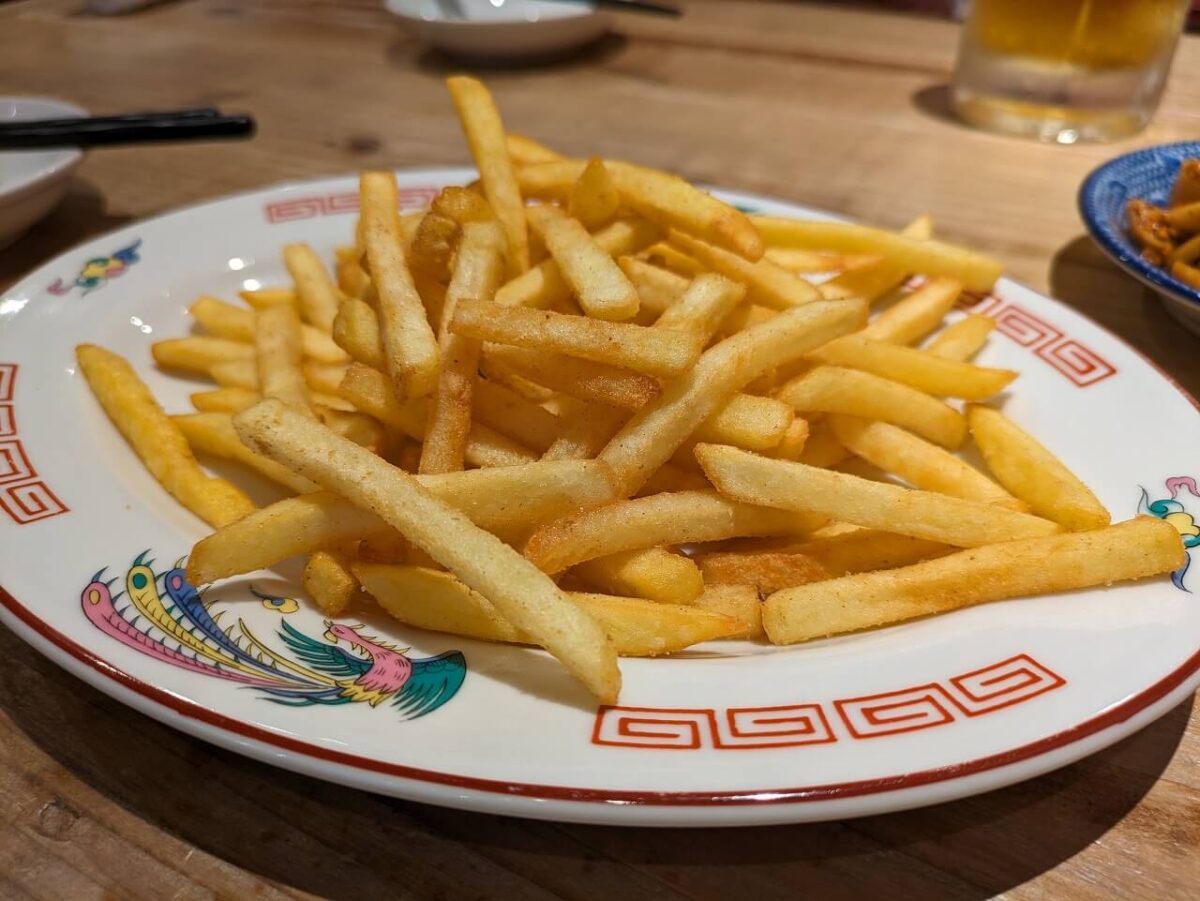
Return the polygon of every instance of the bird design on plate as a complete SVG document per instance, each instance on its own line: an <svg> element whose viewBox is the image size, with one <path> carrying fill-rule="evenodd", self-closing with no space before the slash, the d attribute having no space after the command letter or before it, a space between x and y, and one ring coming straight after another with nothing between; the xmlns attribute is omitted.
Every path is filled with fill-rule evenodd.
<svg viewBox="0 0 1200 901"><path fill-rule="evenodd" d="M1185 504L1188 495L1200 499L1200 489L1195 478L1191 476L1178 476L1165 479L1164 488L1169 497L1152 500L1145 487L1141 488L1141 498L1138 505L1138 513L1157 517L1171 523L1179 532L1185 548L1189 551L1182 566L1172 574L1172 580L1176 587L1184 591L1191 591L1184 583L1191 561L1191 550L1200 546L1200 526L1197 522L1197 514L1200 510L1200 504L1190 511Z"/></svg>
<svg viewBox="0 0 1200 901"><path fill-rule="evenodd" d="M141 244L141 239L106 256L93 258L86 261L75 278L68 282L59 277L45 289L52 294L61 296L67 294L75 288L80 288L85 295L105 285L108 281L121 275L131 266L139 261L138 251Z"/></svg>
<svg viewBox="0 0 1200 901"><path fill-rule="evenodd" d="M310 636L287 621L286 617L300 608L296 600L250 589L264 607L282 614L275 648L258 637L240 616L227 627L219 622L228 611L213 610L184 575L182 559L166 572L154 572L148 550L136 558L123 577L105 579L106 569L98 572L80 594L84 615L101 632L139 653L193 673L220 679L260 692L266 700L286 706L340 705L365 701L372 708L387 704L407 720L424 716L442 707L456 695L465 680L467 667L464 655L456 649L430 658L412 658L407 650L363 633L364 626L325 621L323 640Z"/></svg>

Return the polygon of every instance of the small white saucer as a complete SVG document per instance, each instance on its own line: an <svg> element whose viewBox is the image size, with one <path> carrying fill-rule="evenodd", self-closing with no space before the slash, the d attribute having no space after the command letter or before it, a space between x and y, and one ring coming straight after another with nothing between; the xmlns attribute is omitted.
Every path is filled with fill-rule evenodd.
<svg viewBox="0 0 1200 901"><path fill-rule="evenodd" d="M83 152L75 147L24 151L0 151L0 248L11 243L54 207L65 193L70 174L83 158ZM62 101L40 98L0 96L0 123L36 119L62 118L88 115L82 108Z"/></svg>
<svg viewBox="0 0 1200 901"><path fill-rule="evenodd" d="M455 56L501 60L511 60L552 55L579 47L602 36L610 27L610 17L587 2L563 2L559 0L385 0L386 9L401 19L407 28L433 47Z"/></svg>

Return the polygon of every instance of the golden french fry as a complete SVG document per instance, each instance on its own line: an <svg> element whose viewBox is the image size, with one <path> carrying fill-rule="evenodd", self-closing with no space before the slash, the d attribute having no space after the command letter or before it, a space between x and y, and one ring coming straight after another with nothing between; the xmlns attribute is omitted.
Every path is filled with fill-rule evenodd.
<svg viewBox="0 0 1200 901"><path fill-rule="evenodd" d="M570 572L589 586L609 594L635 597L671 604L692 604L704 589L704 583L700 571L695 562L685 556L658 547L623 552L587 561L574 567Z"/></svg>
<svg viewBox="0 0 1200 901"><path fill-rule="evenodd" d="M970 314L939 332L924 348L926 352L945 359L966 361L976 354L983 346L996 324L995 320L987 316L979 314Z"/></svg>
<svg viewBox="0 0 1200 901"><path fill-rule="evenodd" d="M824 518L731 501L709 490L656 495L616 502L551 522L537 529L526 542L523 554L543 571L555 573L585 561L629 550L720 540L747 535L785 534L805 534L823 524Z"/></svg>
<svg viewBox="0 0 1200 901"><path fill-rule="evenodd" d="M1008 386L1018 376L1014 370L982 367L959 361L949 360L930 353L901 345L872 340L855 335L847 335L814 350L808 357L820 362L868 372L929 394L978 400L990 398Z"/></svg>
<svg viewBox="0 0 1200 901"><path fill-rule="evenodd" d="M1041 443L997 410L986 407L972 405L967 408L967 419L971 434L989 469L1003 486L1028 504L1033 513L1054 521L1072 532L1103 527L1111 522L1109 512L1087 486Z"/></svg>
<svg viewBox="0 0 1200 901"><path fill-rule="evenodd" d="M239 291L239 296L255 309L280 303L292 305L296 305L298 301L295 290L291 288L276 287L274 288L261 288L253 290L245 290Z"/></svg>
<svg viewBox="0 0 1200 901"><path fill-rule="evenodd" d="M253 390L257 393L259 385L255 362L251 359L214 363L208 366L206 371L216 382L221 387ZM250 345L252 353L254 347Z"/></svg>
<svg viewBox="0 0 1200 901"><path fill-rule="evenodd" d="M478 301L490 302L500 282L504 268L505 232L495 220L486 222L469 222L462 226L462 236L455 260L453 276L446 297L443 322L439 332L439 348L442 366L437 385L431 402L419 469L423 473L453 472L463 468L471 426L473 396L482 344L475 338L455 333L447 325L463 305Z"/></svg>
<svg viewBox="0 0 1200 901"><path fill-rule="evenodd" d="M814 274L831 272L838 273L872 265L880 261L881 257L874 255L841 254L829 251L818 251L795 248L767 247L763 257L793 272ZM851 292L843 296L854 296Z"/></svg>
<svg viewBox="0 0 1200 901"><path fill-rule="evenodd" d="M944 543L889 532L838 524L849 530L823 536L818 532L810 539L801 543L790 542L780 550L787 553L798 554L817 562L834 578L853 573L896 568L953 552L954 548Z"/></svg>
<svg viewBox="0 0 1200 901"><path fill-rule="evenodd" d="M472 398L472 410L477 421L494 430L524 444L534 450L544 452L558 439L562 424L558 416L501 384L487 380L478 380L474 384Z"/></svg>
<svg viewBox="0 0 1200 901"><path fill-rule="evenodd" d="M451 218L431 210L421 220L415 236L406 253L407 262L414 279L423 276L445 284L449 281L451 260L461 232L459 224ZM431 317L431 323L439 320Z"/></svg>
<svg viewBox="0 0 1200 901"><path fill-rule="evenodd" d="M347 298L361 299L373 288L369 277L362 266L358 252L355 247L353 257L345 260L339 259L336 268L336 280L338 289L344 296L343 301Z"/></svg>
<svg viewBox="0 0 1200 901"><path fill-rule="evenodd" d="M554 206L544 205L528 209L529 220L544 242L560 273L587 315L607 320L622 320L631 318L638 312L639 300L637 293L614 259L599 246L581 223Z"/></svg>
<svg viewBox="0 0 1200 901"><path fill-rule="evenodd" d="M676 302L659 316L653 325L653 329L685 332L705 344L716 334L731 312L744 300L743 290L731 289L729 280L713 274L704 274L693 279Z"/></svg>
<svg viewBox="0 0 1200 901"><path fill-rule="evenodd" d="M669 240L671 244L709 269L745 285L749 302L777 310L783 310L819 299L822 295L817 288L799 276L765 258L751 262L736 253L711 245L674 229L669 232Z"/></svg>
<svg viewBox="0 0 1200 901"><path fill-rule="evenodd" d="M192 393L189 398L194 407L201 412L235 413L254 405L261 400L261 396L256 390L238 387L224 387L207 391Z"/></svg>
<svg viewBox="0 0 1200 901"><path fill-rule="evenodd" d="M665 492L700 491L712 491L712 486L698 469L692 471L667 463L654 472L643 486L637 496L642 497Z"/></svg>
<svg viewBox="0 0 1200 901"><path fill-rule="evenodd" d="M622 270L633 285L640 299L640 309L644 312L660 314L676 302L688 286L689 280L667 269L656 266L630 255L621 255L617 261Z"/></svg>
<svg viewBox="0 0 1200 901"><path fill-rule="evenodd" d="M819 365L790 381L777 392L778 399L793 406L800 413L842 413L867 419L884 421L906 428L947 448L954 449L961 444L966 434L966 422L962 415L944 403L910 387L863 371L824 365Z"/></svg>
<svg viewBox="0 0 1200 901"><path fill-rule="evenodd" d="M160 341L151 344L151 352L156 363L160 366L194 372L207 372L215 365L240 361L252 361L254 357L254 348L252 344L212 337L187 337Z"/></svg>
<svg viewBox="0 0 1200 901"><path fill-rule="evenodd" d="M699 426L748 383L766 371L798 357L817 346L855 329L866 317L866 304L850 301L817 301L791 310L718 343L704 353L691 371L668 384L661 396L642 407L601 453L600 459L612 466L621 497L636 493L648 476L666 462Z"/></svg>
<svg viewBox="0 0 1200 901"><path fill-rule="evenodd" d="M214 527L228 525L254 510L255 506L246 495L224 479L209 477L198 465L183 433L166 415L149 390L125 359L96 345L83 344L76 347L76 356L79 367L101 407L154 478L184 506Z"/></svg>
<svg viewBox="0 0 1200 901"><path fill-rule="evenodd" d="M895 474L917 488L1024 511L1026 506L965 461L905 430L888 423L835 414L828 418L835 435L848 450L884 471Z"/></svg>
<svg viewBox="0 0 1200 901"><path fill-rule="evenodd" d="M764 623L770 639L777 643L792 643L855 630L870 628L1001 599L1082 589L1169 572L1181 566L1186 556L1177 532L1169 523L1146 516L1092 531L1010 541L956 553L898 569L849 576L781 591L765 600Z"/></svg>
<svg viewBox="0 0 1200 901"><path fill-rule="evenodd" d="M888 259L878 258L876 262L846 271L821 284L818 289L826 298L858 297L871 303L888 294L903 283L909 272L904 265ZM932 220L927 216L922 216L910 223L899 233L904 237L922 240L928 239L932 233Z"/></svg>
<svg viewBox="0 0 1200 901"><path fill-rule="evenodd" d="M620 197L616 187L602 161L596 157L592 157L570 190L567 207L568 214L579 221L590 231L594 230L606 225L614 219L620 205Z"/></svg>
<svg viewBox="0 0 1200 901"><path fill-rule="evenodd" d="M255 311L255 337L256 365L259 389L264 397L281 400L298 412L311 418L315 415L310 402L303 368L299 317L294 307L283 305L276 305Z"/></svg>
<svg viewBox="0 0 1200 901"><path fill-rule="evenodd" d="M314 553L307 561L302 576L302 583L323 614L330 617L339 616L346 610L359 588L359 583L351 571L348 559L342 554L322 550Z"/></svg>
<svg viewBox="0 0 1200 901"><path fill-rule="evenodd" d="M318 420L334 432L375 453L382 453L386 444L386 434L381 424L371 416L353 410L347 411L316 405L315 410Z"/></svg>
<svg viewBox="0 0 1200 901"><path fill-rule="evenodd" d="M327 335L331 332L340 301L338 290L316 253L306 244L288 244L283 249L284 261L296 285L297 308L304 321Z"/></svg>
<svg viewBox="0 0 1200 901"><path fill-rule="evenodd" d="M708 478L724 496L749 504L770 505L778 509L822 515L855 525L885 530L962 547L975 547L1001 541L1052 534L1060 530L1055 523L1024 513L941 494L858 478L850 475L793 462L770 459L727 446L699 444L695 453Z"/></svg>
<svg viewBox="0 0 1200 901"><path fill-rule="evenodd" d="M507 239L509 273L515 277L529 268L529 249L524 204L507 147L501 118L489 90L477 79L464 76L455 76L445 80L480 176L484 194L504 228Z"/></svg>
<svg viewBox="0 0 1200 901"><path fill-rule="evenodd" d="M612 322L521 307L509 307L493 302L473 302L458 304L449 330L460 335L538 350L547 350L651 375L664 376L677 375L692 366L700 354L702 343L699 336L627 323Z"/></svg>
<svg viewBox="0 0 1200 901"><path fill-rule="evenodd" d="M696 430L695 437L699 440L714 443L726 443L752 450L767 450L778 446L784 438L795 419L794 411L789 405L775 399L745 394L735 396Z"/></svg>
<svg viewBox="0 0 1200 901"><path fill-rule="evenodd" d="M589 405L580 403L578 408L568 415L559 434L543 455L542 460L577 459L588 459L597 455L629 418L629 412L620 408L599 404Z"/></svg>
<svg viewBox="0 0 1200 901"><path fill-rule="evenodd" d="M679 177L663 171L614 160L604 160L605 165L618 189L623 204L665 228L673 227L752 260L761 259L764 249L763 240L749 218L732 206L709 195ZM580 160L561 160L523 166L516 172L521 188L530 196L564 198L587 164Z"/></svg>
<svg viewBox="0 0 1200 901"><path fill-rule="evenodd" d="M767 245L808 249L831 250L836 252L880 255L911 272L918 272L933 276L947 276L963 282L969 290L990 291L1003 270L999 263L975 252L935 240L914 238L880 229L855 224L826 221L805 221L769 216L752 216L751 220Z"/></svg>
<svg viewBox="0 0 1200 901"><path fill-rule="evenodd" d="M828 468L839 464L849 456L849 452L836 437L830 424L825 418L820 418L815 423L811 423L805 442L799 454L793 458L777 452L767 454L780 459L793 459L804 464L824 468ZM819 418L822 414L816 414Z"/></svg>
<svg viewBox="0 0 1200 901"><path fill-rule="evenodd" d="M320 363L310 360L305 360L302 365L302 371L311 397L314 392L327 395L339 395L341 382L348 368L347 364L336 364Z"/></svg>
<svg viewBox="0 0 1200 901"><path fill-rule="evenodd" d="M333 339L352 359L382 371L386 369L386 359L381 338L378 318L374 308L360 299L351 298L342 302L333 327Z"/></svg>
<svg viewBox="0 0 1200 901"><path fill-rule="evenodd" d="M312 399L319 399L328 405L338 406L337 395L341 379L347 367L341 364L328 364L307 360L302 363L301 369ZM207 372L221 387L247 389L257 391L259 387L259 382L254 359L212 364Z"/></svg>
<svg viewBox="0 0 1200 901"><path fill-rule="evenodd" d="M769 455L779 459L796 460L800 458L807 446L810 435L809 421L796 417L785 431L780 441L773 447L768 450Z"/></svg>
<svg viewBox="0 0 1200 901"><path fill-rule="evenodd" d="M661 392L660 384L652 377L605 364L554 353L489 343L484 348L482 365L485 374L510 384L509 376L516 375L539 385L581 400L630 410L639 408Z"/></svg>
<svg viewBox="0 0 1200 901"><path fill-rule="evenodd" d="M361 176L361 219L371 275L378 297L377 304L381 336L387 369L401 398L420 397L431 393L436 386L439 369L438 347L422 301L406 264L399 234L397 187L393 173L367 172Z"/></svg>
<svg viewBox="0 0 1200 901"><path fill-rule="evenodd" d="M830 578L830 574L818 561L804 554L775 551L723 551L699 554L694 558L702 574L706 588L721 585L740 585L753 587L759 596L764 597L780 589Z"/></svg>
<svg viewBox="0 0 1200 901"><path fill-rule="evenodd" d="M485 640L525 644L538 643L498 612L495 605L448 573L420 567L356 564L353 570L384 610L407 625ZM698 642L727 636L738 628L739 622L718 612L633 598L571 592L566 595L570 602L599 624L620 656L655 656L675 652Z"/></svg>
<svg viewBox="0 0 1200 901"><path fill-rule="evenodd" d="M327 492L314 492L271 504L206 537L194 547L188 561L188 578L197 585L266 568L292 557L394 531L377 516ZM417 477L418 481L438 498L463 512L478 526L504 536L522 534L536 524L605 502L611 495L603 467L594 461L562 461Z"/></svg>
<svg viewBox="0 0 1200 901"><path fill-rule="evenodd" d="M741 625L738 631L724 637L731 638L760 639L765 637L762 620L762 605L758 593L752 586L740 585L716 585L705 589L694 604L699 608L729 616L738 621Z"/></svg>
<svg viewBox="0 0 1200 901"><path fill-rule="evenodd" d="M213 336L251 344L254 340L254 311L238 307L210 296L203 295L189 307L189 313ZM305 356L321 362L344 363L349 357L326 333L306 324L301 326L301 343Z"/></svg>
<svg viewBox="0 0 1200 901"><path fill-rule="evenodd" d="M933 278L881 313L860 333L860 337L899 344L913 344L934 331L941 323L945 315L954 305L962 290L962 283L946 278Z"/></svg>
<svg viewBox="0 0 1200 901"><path fill-rule="evenodd" d="M506 305L548 308L571 298L571 288L553 259L542 262L505 284L497 291L496 301ZM591 236L596 246L611 258L637 252L655 242L662 232L659 228L639 217L616 220Z"/></svg>
<svg viewBox="0 0 1200 901"><path fill-rule="evenodd" d="M508 132L505 136L506 145L510 158L515 165L523 165L534 163L555 161L563 158L560 154L528 137Z"/></svg>
<svg viewBox="0 0 1200 901"><path fill-rule="evenodd" d="M706 273L710 270L698 261L685 254L667 242L663 241L652 245L645 249L641 255L647 262L685 278L690 279Z"/></svg>
<svg viewBox="0 0 1200 901"><path fill-rule="evenodd" d="M231 414L225 413L198 413L172 416L171 420L182 432L193 451L205 453L241 463L270 479L298 493L304 493L316 490L318 486L274 461L255 453L241 443L233 427Z"/></svg>
<svg viewBox="0 0 1200 901"><path fill-rule="evenodd" d="M424 440L428 411L427 398L418 398L402 403L398 401L388 379L379 372L361 364L352 364L341 383L339 394L359 410L398 432L418 440ZM474 466L501 467L533 462L538 458L531 450L479 423L474 423L468 435L465 453L467 462Z"/></svg>
<svg viewBox="0 0 1200 901"><path fill-rule="evenodd" d="M612 644L594 620L572 603L545 574L498 538L474 525L469 518L423 487L419 481L366 450L295 413L279 402L267 401L236 416L234 425L245 443L360 506L373 511L415 545L496 606L498 612L558 658L603 703L615 703L621 681Z"/></svg>

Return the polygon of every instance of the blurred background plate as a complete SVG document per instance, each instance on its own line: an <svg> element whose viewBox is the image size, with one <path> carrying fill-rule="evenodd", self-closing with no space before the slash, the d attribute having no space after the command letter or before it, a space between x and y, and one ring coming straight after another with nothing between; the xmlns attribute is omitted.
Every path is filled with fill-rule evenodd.
<svg viewBox="0 0 1200 901"><path fill-rule="evenodd" d="M0 247L6 246L26 231L30 226L53 208L65 193L70 174L82 159L83 153L76 147L44 150L0 152ZM87 115L86 111L73 104L45 98L0 96L0 123L19 121Z"/></svg>

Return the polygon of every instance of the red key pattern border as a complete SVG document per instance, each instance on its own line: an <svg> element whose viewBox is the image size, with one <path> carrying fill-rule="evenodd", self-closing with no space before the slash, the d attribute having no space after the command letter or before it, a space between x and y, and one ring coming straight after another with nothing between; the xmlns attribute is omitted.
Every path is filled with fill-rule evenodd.
<svg viewBox="0 0 1200 901"><path fill-rule="evenodd" d="M781 706L724 708L668 708L604 706L597 711L591 739L595 745L660 750L747 750L829 744L844 740L864 740L897 735L961 722L1019 704L1068 684L1066 680L1027 654L1022 654L945 680L864 696L836 699L828 704L809 702Z"/></svg>
<svg viewBox="0 0 1200 901"><path fill-rule="evenodd" d="M265 204L264 214L269 225L302 220L323 216L359 212L360 195L354 191L327 195L294 198ZM400 210L417 209L428 205L437 195L439 189L429 186L400 188L398 192Z"/></svg>
<svg viewBox="0 0 1200 901"><path fill-rule="evenodd" d="M14 363L0 363L0 509L17 525L24 525L69 512L68 508L38 475L18 435L14 400L18 365Z"/></svg>

